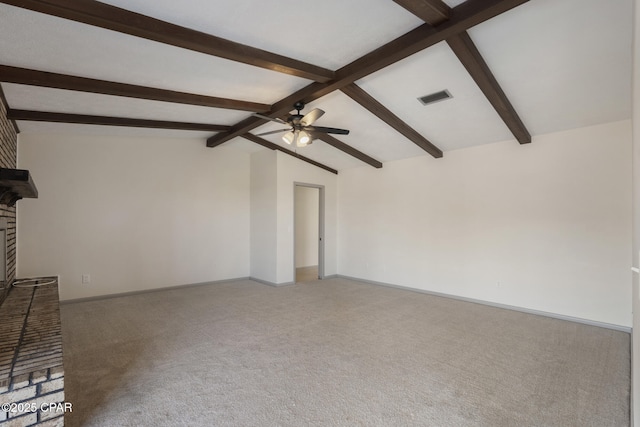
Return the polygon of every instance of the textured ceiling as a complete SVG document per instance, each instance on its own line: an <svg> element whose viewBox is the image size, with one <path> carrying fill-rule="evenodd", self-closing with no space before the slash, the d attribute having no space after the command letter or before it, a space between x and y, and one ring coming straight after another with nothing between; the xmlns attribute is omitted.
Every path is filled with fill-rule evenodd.
<svg viewBox="0 0 640 427"><path fill-rule="evenodd" d="M535 135L630 118L632 0L533 0L468 30L470 36L535 141ZM0 3L0 64L192 93L271 104L310 84L310 80L247 65ZM105 3L334 70L421 25L422 21L391 0L329 0L314 4L311 10L306 2L283 0L276 3L253 0L193 0L178 2L167 0L110 0ZM444 152L471 146L515 139L448 45L442 42L361 79L355 83ZM232 125L250 116L250 112L178 104L8 83L1 84L10 108L15 109ZM310 103L304 111L317 107L327 112L316 124L351 129L350 135L338 139L382 162L427 154L339 90ZM204 140L214 132L165 130L18 121L21 132L61 132L162 137L192 137ZM365 164L319 140L297 152L339 170ZM454 98L428 106L421 105L415 98L447 88ZM239 137L224 144L250 150L264 149ZM283 127L270 122L253 130L253 134ZM277 134L263 138L286 147ZM445 1L452 8L463 1Z"/></svg>

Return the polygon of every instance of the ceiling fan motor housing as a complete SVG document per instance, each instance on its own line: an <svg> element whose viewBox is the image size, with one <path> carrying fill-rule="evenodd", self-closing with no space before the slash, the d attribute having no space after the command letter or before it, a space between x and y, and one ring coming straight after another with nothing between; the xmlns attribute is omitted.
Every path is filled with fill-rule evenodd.
<svg viewBox="0 0 640 427"><path fill-rule="evenodd" d="M304 116L299 114L294 114L296 115L291 115L287 120L292 126L295 130L296 127L298 129L302 127L301 120Z"/></svg>

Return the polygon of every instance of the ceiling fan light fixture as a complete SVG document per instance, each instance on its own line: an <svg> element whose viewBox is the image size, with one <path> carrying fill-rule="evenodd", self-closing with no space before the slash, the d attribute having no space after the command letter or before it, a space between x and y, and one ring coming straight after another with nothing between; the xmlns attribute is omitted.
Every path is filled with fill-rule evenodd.
<svg viewBox="0 0 640 427"><path fill-rule="evenodd" d="M308 145L311 141L311 137L309 133L305 131L300 131L298 136L297 145L299 147L303 147Z"/></svg>
<svg viewBox="0 0 640 427"><path fill-rule="evenodd" d="M291 131L289 131L282 136L283 141L290 145L293 143L294 139L294 133Z"/></svg>

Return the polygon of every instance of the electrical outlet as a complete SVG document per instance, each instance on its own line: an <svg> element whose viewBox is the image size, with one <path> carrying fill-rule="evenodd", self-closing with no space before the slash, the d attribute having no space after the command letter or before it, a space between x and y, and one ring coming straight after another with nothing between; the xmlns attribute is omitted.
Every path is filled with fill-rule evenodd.
<svg viewBox="0 0 640 427"><path fill-rule="evenodd" d="M88 274L83 274L82 277L82 284L90 284L90 275Z"/></svg>

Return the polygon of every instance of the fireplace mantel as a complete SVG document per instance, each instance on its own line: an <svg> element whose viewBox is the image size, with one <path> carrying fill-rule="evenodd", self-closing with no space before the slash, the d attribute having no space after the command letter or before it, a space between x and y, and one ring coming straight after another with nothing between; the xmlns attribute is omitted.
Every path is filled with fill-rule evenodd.
<svg viewBox="0 0 640 427"><path fill-rule="evenodd" d="M16 169L0 168L0 204L4 204L8 206L14 206L17 201L23 198L38 198L38 191L28 170Z"/></svg>

